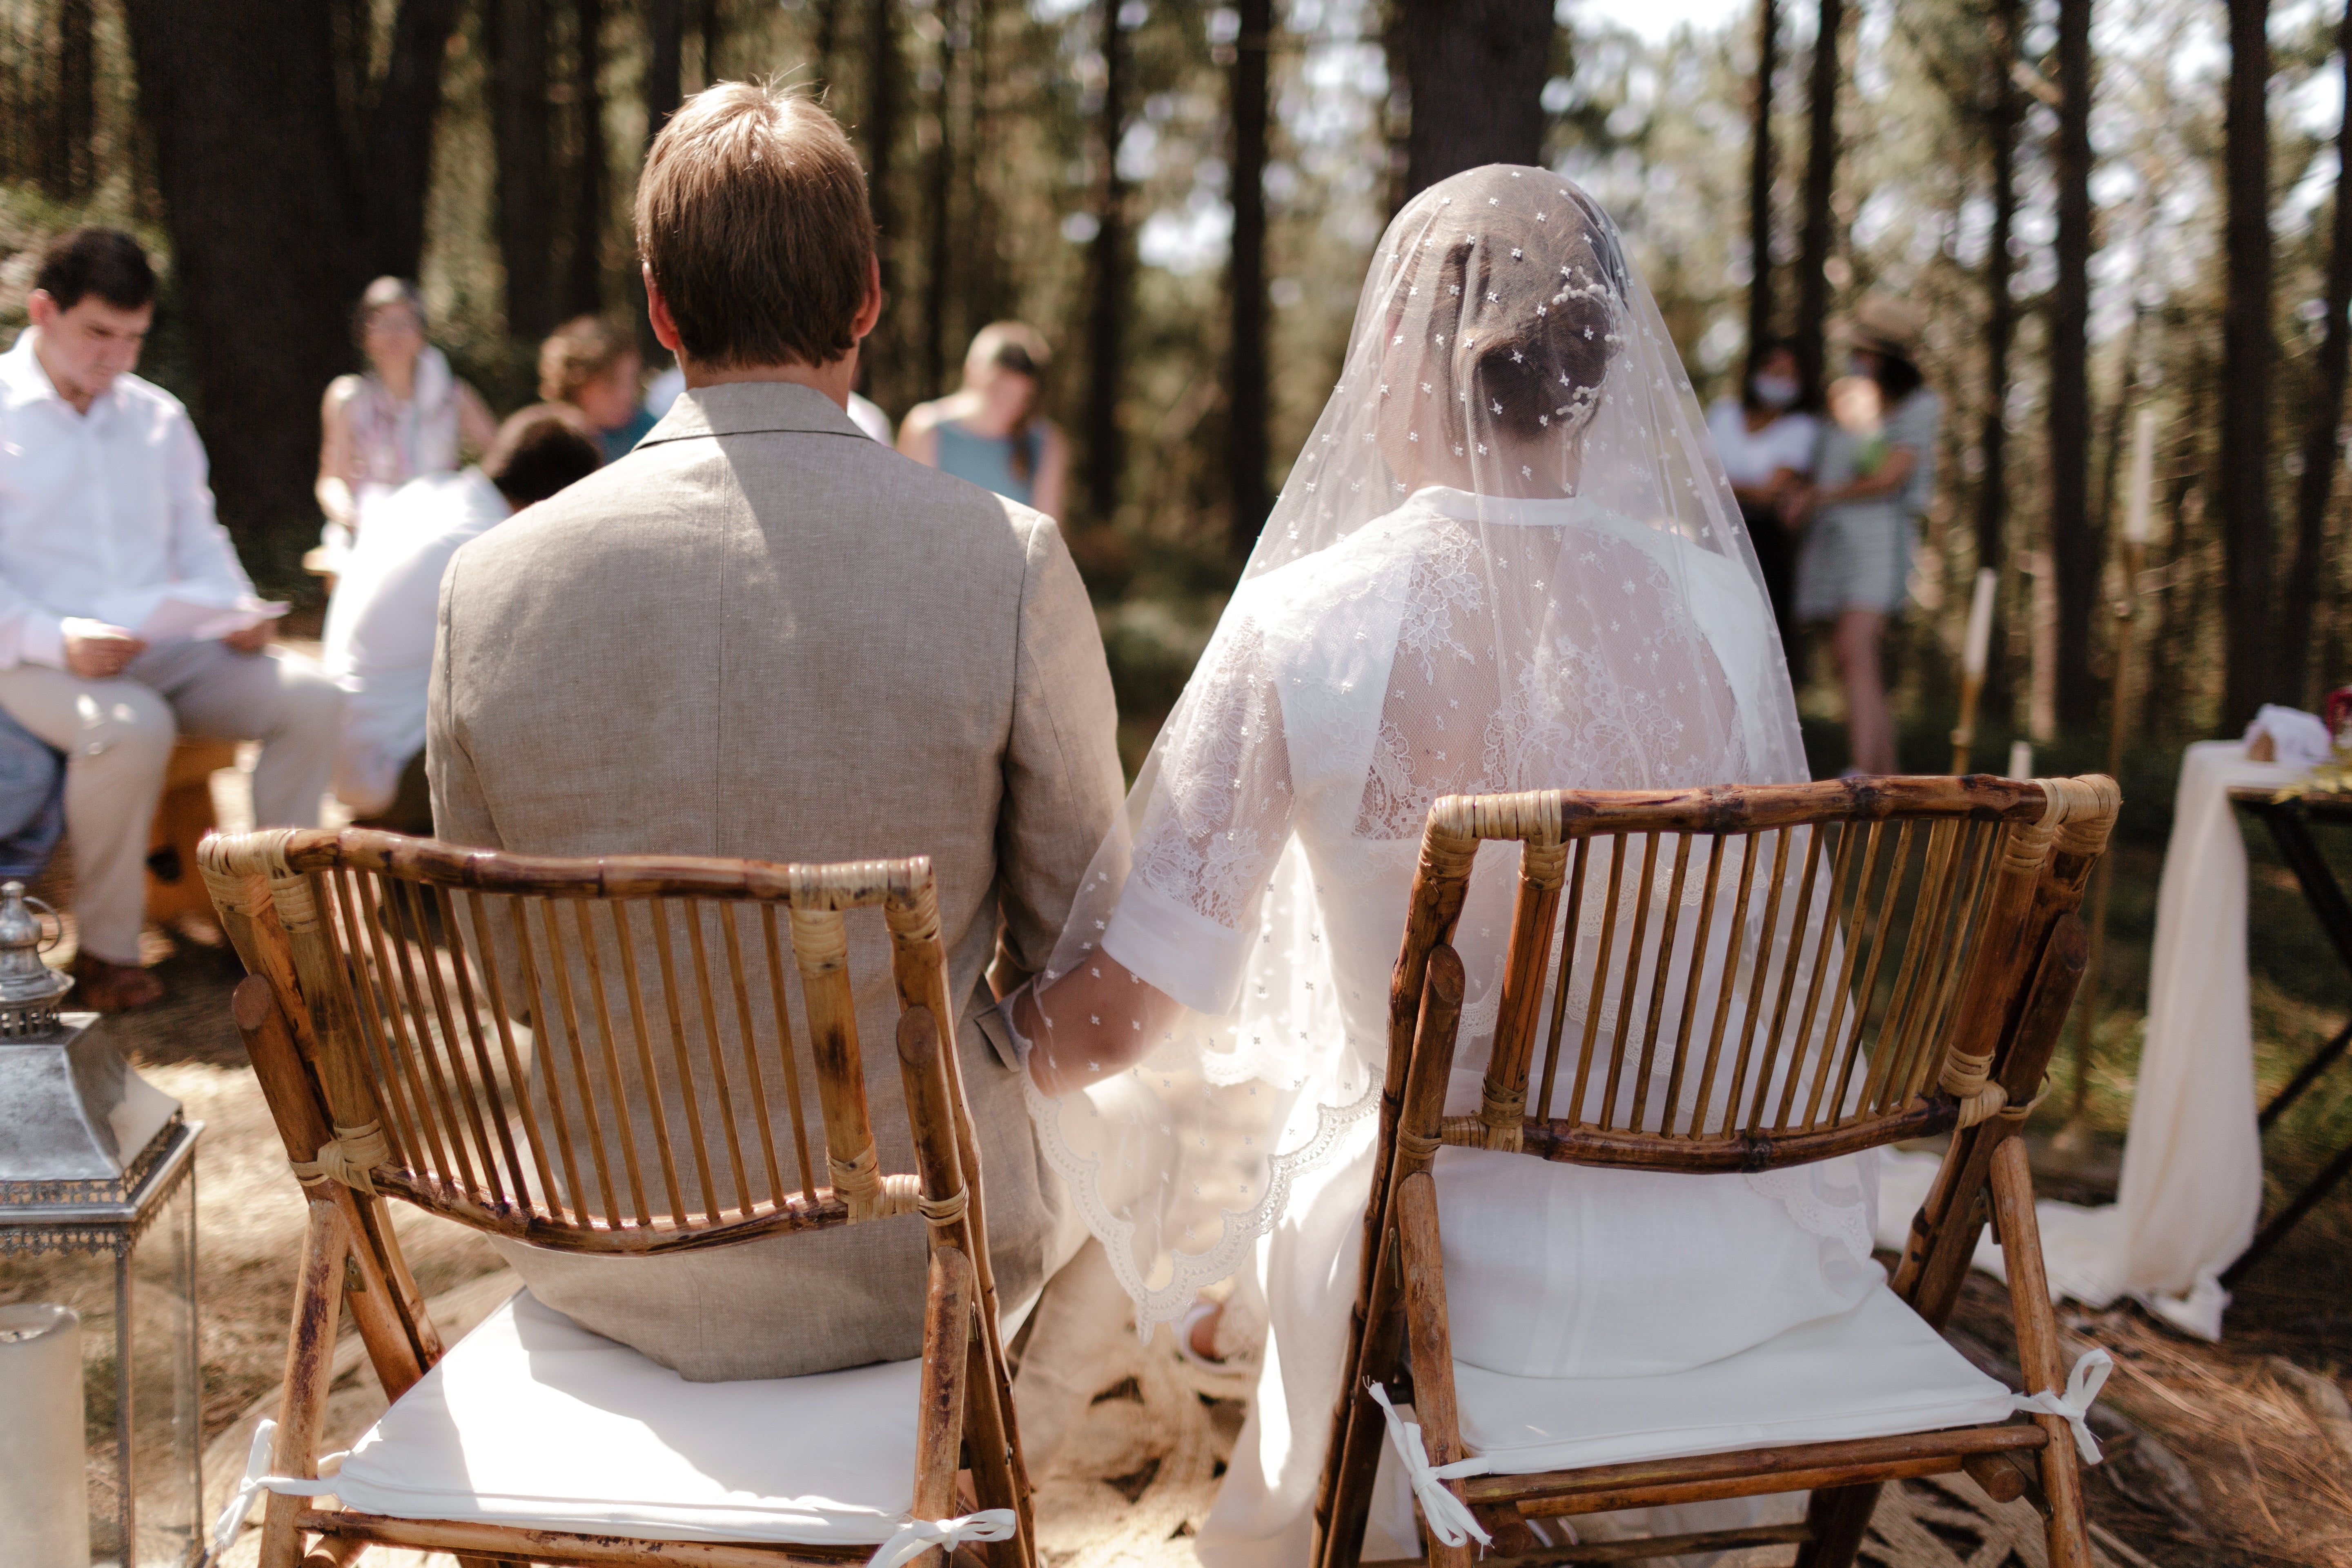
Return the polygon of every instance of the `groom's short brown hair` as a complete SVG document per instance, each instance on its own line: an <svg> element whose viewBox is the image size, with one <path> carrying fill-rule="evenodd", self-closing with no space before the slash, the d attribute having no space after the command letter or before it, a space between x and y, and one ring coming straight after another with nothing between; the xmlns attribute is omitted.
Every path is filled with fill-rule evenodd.
<svg viewBox="0 0 2352 1568"><path fill-rule="evenodd" d="M638 184L634 212L638 248L675 321L686 356L715 367L833 362L856 348L852 328L865 300L876 238L862 168L845 135L824 110L801 91L771 85L729 81L690 98L656 137Z"/></svg>

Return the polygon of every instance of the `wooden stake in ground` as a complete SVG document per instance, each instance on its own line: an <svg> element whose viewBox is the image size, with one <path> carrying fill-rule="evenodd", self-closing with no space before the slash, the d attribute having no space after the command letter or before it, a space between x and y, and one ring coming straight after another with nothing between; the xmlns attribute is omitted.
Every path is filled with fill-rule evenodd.
<svg viewBox="0 0 2352 1568"><path fill-rule="evenodd" d="M1964 640L1959 713L1952 736L1954 775L1966 775L1970 770L1977 712L1988 667L1991 626L2000 574L1988 566L1978 572Z"/></svg>

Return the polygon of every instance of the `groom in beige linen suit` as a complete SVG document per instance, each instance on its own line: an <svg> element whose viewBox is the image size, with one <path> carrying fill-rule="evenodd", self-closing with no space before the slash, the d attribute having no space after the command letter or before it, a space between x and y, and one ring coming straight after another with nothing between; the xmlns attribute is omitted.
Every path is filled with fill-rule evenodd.
<svg viewBox="0 0 2352 1568"><path fill-rule="evenodd" d="M426 752L437 834L445 840L569 857L648 852L815 861L929 855L937 876L953 995L967 999L958 1043L982 1154L983 1189L1000 1297L1008 1308L1037 1289L1075 1234L1035 1147L1016 1071L982 1034L997 1027L984 970L1007 985L1046 962L1087 863L1122 805L1113 699L1096 620L1055 521L903 458L865 436L845 413L858 345L882 308L873 226L855 153L824 110L793 92L725 83L688 102L658 136L637 189L635 219L654 331L678 356L688 389L635 451L457 552L444 580ZM657 1258L583 1258L500 1244L541 1300L699 1381L784 1376L919 1353L924 1222L910 1214L829 1231ZM883 1170L911 1170L885 941L875 921L853 931L866 1076Z"/></svg>

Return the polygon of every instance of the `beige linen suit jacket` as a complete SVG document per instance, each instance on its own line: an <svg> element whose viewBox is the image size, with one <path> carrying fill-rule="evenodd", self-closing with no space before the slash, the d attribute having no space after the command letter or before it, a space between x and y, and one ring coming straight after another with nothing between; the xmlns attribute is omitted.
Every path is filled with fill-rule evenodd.
<svg viewBox="0 0 2352 1568"><path fill-rule="evenodd" d="M1010 1306L1041 1285L1063 1197L1043 1173L1017 1078L979 1030L992 952L1024 972L1044 967L1088 862L1122 805L1113 697L1095 617L1055 521L876 444L816 390L764 382L688 391L633 453L458 551L443 582L426 751L437 835L457 843L567 856L648 852L815 861L929 855L937 876L952 994L968 999L958 1042L982 1156L983 1189L1001 1300ZM542 1301L699 1381L791 1375L919 1354L924 1260L922 1220L913 1215L658 1259L589 1258L500 1244ZM914 1169L895 1052L896 1007L879 916L851 928L867 1092L884 1171ZM644 1135L645 1086L621 1085ZM697 1087L709 1125L719 1113L706 1083Z"/></svg>

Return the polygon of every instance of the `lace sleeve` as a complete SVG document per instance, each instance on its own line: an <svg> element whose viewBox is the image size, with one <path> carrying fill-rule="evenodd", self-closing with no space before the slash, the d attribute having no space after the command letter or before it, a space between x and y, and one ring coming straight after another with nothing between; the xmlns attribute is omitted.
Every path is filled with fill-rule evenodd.
<svg viewBox="0 0 2352 1568"><path fill-rule="evenodd" d="M1213 1015L1230 1011L1239 989L1256 910L1296 818L1297 804L1278 689L1261 629L1246 616L1234 617L1210 646L1164 735L1157 763L1160 774L1135 837L1131 872L1103 940L1104 950L1135 973L1190 1007Z"/></svg>

